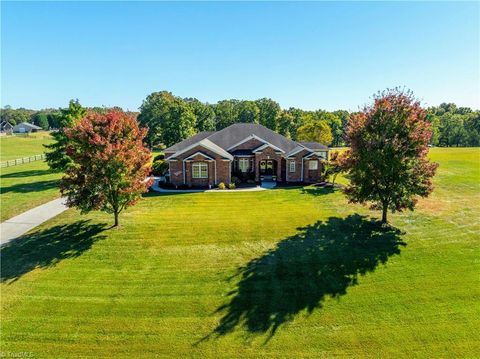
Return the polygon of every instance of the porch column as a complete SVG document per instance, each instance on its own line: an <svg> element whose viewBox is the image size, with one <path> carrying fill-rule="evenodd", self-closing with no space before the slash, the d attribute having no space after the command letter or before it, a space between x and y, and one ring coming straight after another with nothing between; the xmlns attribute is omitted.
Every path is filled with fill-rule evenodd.
<svg viewBox="0 0 480 359"><path fill-rule="evenodd" d="M282 180L282 157L280 156L276 162L277 162L277 182L281 182Z"/></svg>
<svg viewBox="0 0 480 359"><path fill-rule="evenodd" d="M217 184L217 169L216 162L218 161L214 160L214 186L218 185Z"/></svg>

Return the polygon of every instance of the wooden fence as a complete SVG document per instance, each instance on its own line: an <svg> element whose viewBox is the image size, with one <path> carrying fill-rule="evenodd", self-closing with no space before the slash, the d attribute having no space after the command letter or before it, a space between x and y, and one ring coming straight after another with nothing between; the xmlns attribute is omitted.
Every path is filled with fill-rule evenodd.
<svg viewBox="0 0 480 359"><path fill-rule="evenodd" d="M1 168L14 166L18 165L32 162L45 159L45 154L38 154L40 155L35 155L21 158L12 160L8 160L4 162L3 161L0 165Z"/></svg>

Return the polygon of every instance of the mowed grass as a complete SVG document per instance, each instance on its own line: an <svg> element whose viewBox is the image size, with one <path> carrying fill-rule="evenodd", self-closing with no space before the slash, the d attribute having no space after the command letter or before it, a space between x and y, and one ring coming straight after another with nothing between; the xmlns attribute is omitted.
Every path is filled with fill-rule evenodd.
<svg viewBox="0 0 480 359"><path fill-rule="evenodd" d="M60 195L57 185L61 174L50 171L48 165L42 161L37 161L29 163L8 167L0 168L0 222L12 217L34 207L42 204L54 199ZM48 132L40 132L25 136L12 136L0 137L0 145L1 161L11 160L38 154L44 153L45 149L43 145L53 142Z"/></svg>
<svg viewBox="0 0 480 359"><path fill-rule="evenodd" d="M45 152L44 144L52 143L53 141L49 133L42 131L34 134L21 136L4 136L0 137L0 161L2 162L8 160L18 159L24 157L41 154Z"/></svg>
<svg viewBox="0 0 480 359"><path fill-rule="evenodd" d="M60 196L58 185L59 180L62 174L57 172L52 172L45 161L37 161L29 163L0 169L0 222L47 202Z"/></svg>
<svg viewBox="0 0 480 359"><path fill-rule="evenodd" d="M36 357L130 357L142 358L161 357L236 358L259 357L284 358L311 357L477 357L480 352L480 291L479 232L480 188L479 149L433 149L430 157L440 163L434 196L421 201L417 212L391 215L392 230L383 229L366 216L379 214L358 206L348 205L341 193L311 188L281 189L261 192L152 195L122 215L120 229L107 229L113 218L97 213L81 217L76 210L69 210L1 250L2 320L1 351L29 351Z"/></svg>

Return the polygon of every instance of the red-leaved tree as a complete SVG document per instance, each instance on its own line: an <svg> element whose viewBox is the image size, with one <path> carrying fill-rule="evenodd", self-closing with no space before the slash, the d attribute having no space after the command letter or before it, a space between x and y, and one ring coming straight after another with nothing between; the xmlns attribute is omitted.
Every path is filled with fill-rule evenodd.
<svg viewBox="0 0 480 359"><path fill-rule="evenodd" d="M96 113L89 113L75 126L65 130L68 140L66 151L73 161L73 165L67 169L61 183L61 193L67 197L67 205L71 207L77 207L84 213L94 210L101 210L114 215L114 226L118 226L120 212L127 207L135 204L148 189L150 181L146 179L150 171L150 151L144 146L143 141L146 134L146 129L139 129L137 122L133 117L122 112L114 111L103 115Z"/></svg>
<svg viewBox="0 0 480 359"><path fill-rule="evenodd" d="M388 209L393 212L408 209L413 210L417 201L417 196L426 197L433 191L432 180L438 164L429 162L427 157L428 151L428 145L431 135L430 125L426 118L426 114L412 93L397 89L393 89L380 93L375 96L373 105L358 113L352 115L347 128L346 139L351 146L343 159L343 167L351 183L346 187L345 192L350 202L357 203L369 203L373 209L382 209L382 222L386 224Z"/></svg>

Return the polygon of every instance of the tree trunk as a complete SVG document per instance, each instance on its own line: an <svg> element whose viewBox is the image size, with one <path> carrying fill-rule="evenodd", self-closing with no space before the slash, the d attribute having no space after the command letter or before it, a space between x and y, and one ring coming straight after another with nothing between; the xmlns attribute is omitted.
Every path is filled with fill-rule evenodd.
<svg viewBox="0 0 480 359"><path fill-rule="evenodd" d="M382 217L382 223L385 224L387 223L387 218L388 206L384 204L383 206Z"/></svg>
<svg viewBox="0 0 480 359"><path fill-rule="evenodd" d="M119 215L118 211L115 211L114 214L114 225L112 226L117 227L119 224Z"/></svg>

